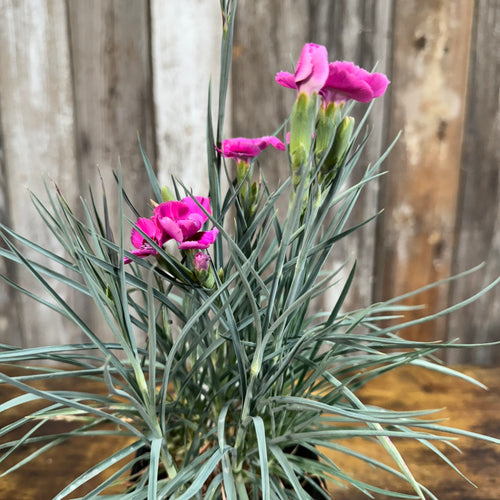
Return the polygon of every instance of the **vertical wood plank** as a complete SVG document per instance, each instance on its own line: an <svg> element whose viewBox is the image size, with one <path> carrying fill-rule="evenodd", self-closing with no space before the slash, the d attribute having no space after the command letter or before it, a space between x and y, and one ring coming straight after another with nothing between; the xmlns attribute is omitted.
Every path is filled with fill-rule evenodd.
<svg viewBox="0 0 500 500"><path fill-rule="evenodd" d="M379 61L378 71L386 71L390 48L389 31L392 1L381 2L356 0L329 2L317 0L309 2L285 1L278 2L248 1L239 2L236 30L235 55L233 67L233 117L234 135L257 136L271 133L288 115L296 94L279 86L273 81L277 70L291 70L291 63L295 64L303 44L307 42L315 42L327 46L330 60L350 60L370 70ZM346 302L346 308L369 304L372 297L372 284L375 235L375 224L371 224L334 248L329 264L333 268L339 267L346 259L355 256L358 260L356 278ZM385 139L383 135L385 102L381 99L375 105L368 124L373 133L352 183L360 178L364 167L379 156ZM373 182L365 190L349 223L353 225L377 213L378 184ZM272 170L264 173L274 186L288 176L288 167L284 158L280 162L274 161ZM335 286L324 300L326 309L334 303L340 291ZM360 104L356 115L358 119L366 107Z"/></svg>
<svg viewBox="0 0 500 500"><path fill-rule="evenodd" d="M500 3L494 0L476 1L476 8L469 80L468 110L466 123L461 185L461 199L457 232L457 244L454 259L454 272L462 271L484 261L487 267L477 273L454 283L451 288L451 301L456 302L476 292L500 275L500 151L498 141L500 137L500 29ZM450 317L448 335L450 339L460 337L462 342L489 342L500 340L500 286L496 288L479 301ZM497 365L500 361L500 346L449 351L448 360L452 362Z"/></svg>
<svg viewBox="0 0 500 500"><path fill-rule="evenodd" d="M274 2L263 0L239 0L236 17L231 78L232 104L231 125L232 137L258 137L273 134L288 116L296 96L296 92L279 86L275 81L275 74L281 70L289 70L300 53L303 43L308 39L308 11L306 3L295 0L282 0ZM260 156L263 176L272 191L289 176L289 168L285 156L270 148ZM286 214L287 204L282 201L278 207L281 218ZM229 168L235 168L233 161L228 163Z"/></svg>
<svg viewBox="0 0 500 500"><path fill-rule="evenodd" d="M20 298L13 288L0 281L0 342L14 345L18 345L22 344L24 340L20 334L22 328L20 318ZM4 157L2 132L1 99L0 102L0 222L10 227L11 223L9 212L10 208L9 197L7 173ZM17 281L17 268L11 265L4 259L0 259L0 273L8 279L13 281ZM0 240L0 246L5 247L4 242Z"/></svg>
<svg viewBox="0 0 500 500"><path fill-rule="evenodd" d="M155 165L154 128L152 97L152 79L150 63L149 6L147 0L112 0L104 2L97 0L68 0L68 10L75 109L75 130L79 188L83 197L89 200L88 185L92 186L95 198L100 201L102 189L101 176L105 187L114 236L118 237L118 199L117 184L113 175L121 164L124 188L136 209L147 217L151 211L150 201L152 194L140 151L137 134L153 166ZM88 304L86 318L90 324L99 325L100 313ZM112 340L110 332L101 331L101 337ZM130 234L130 227L125 223L125 235Z"/></svg>
<svg viewBox="0 0 500 500"><path fill-rule="evenodd" d="M384 179L385 195L381 205L386 207L386 213L381 219L378 244L376 293L379 299L389 298L446 277L450 274L459 178L465 106L467 68L473 11L473 3L468 0L411 0L404 2L395 2L392 84L392 105L390 119L390 132L392 136L402 129L403 134L389 159L389 175ZM444 286L411 299L409 304L426 304L425 313L432 313L447 306L448 288ZM421 340L434 340L445 338L445 321L422 325L402 334L406 337ZM422 313L407 314L408 320Z"/></svg>
<svg viewBox="0 0 500 500"><path fill-rule="evenodd" d="M272 134L288 116L296 96L295 92L280 87L275 81L275 75L279 70L291 70L291 65L295 64L304 43L308 41L309 31L308 19L309 15L307 3L296 0L282 0L274 2L263 0L239 0L236 17L232 75L232 123L234 136L256 137ZM273 158L273 167L263 172L270 185L275 186L289 175L286 160L271 152L263 154Z"/></svg>
<svg viewBox="0 0 500 500"><path fill-rule="evenodd" d="M171 176L177 177L195 194L203 195L208 192L206 140L206 124L208 87L210 79L212 80L213 109L216 110L220 61L221 16L218 2L195 0L184 2L151 0L151 25L155 118L158 171L161 183L172 187Z"/></svg>
<svg viewBox="0 0 500 500"><path fill-rule="evenodd" d="M155 161L149 31L149 10L147 1L117 0L102 2L98 0L68 1L73 76L74 80L77 158L79 169L81 191L84 197L88 197L87 186L90 182L96 193L100 193L99 171L102 176L109 196L110 211L113 216L117 215L116 183L112 173L118 170L118 159L122 167L124 187L137 209L145 214L151 197L151 192L138 145L137 133L153 165Z"/></svg>
<svg viewBox="0 0 500 500"><path fill-rule="evenodd" d="M70 202L76 200L77 192L75 180L77 175L74 151L73 102L71 87L71 75L68 50L66 5L63 0L48 0L44 2L22 2L6 0L0 3L0 92L2 96L2 121L12 224L17 231L52 250L59 251L60 247L53 240L29 202L28 188L43 197L43 177L48 175L56 180ZM23 297L21 311L24 330L19 336L23 338L9 338L16 344L32 345L70 342L81 338L78 330L46 307ZM20 275L21 285L40 293L40 289L31 277L24 273ZM72 301L71 292L67 287L56 285L56 289L66 300ZM33 257L33 252L26 251L27 257Z"/></svg>

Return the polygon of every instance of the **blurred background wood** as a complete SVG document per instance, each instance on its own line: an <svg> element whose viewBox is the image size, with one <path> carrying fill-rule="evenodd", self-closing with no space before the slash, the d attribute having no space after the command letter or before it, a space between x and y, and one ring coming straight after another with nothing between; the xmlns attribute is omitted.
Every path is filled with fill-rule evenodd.
<svg viewBox="0 0 500 500"><path fill-rule="evenodd" d="M410 0L405 2L394 2L391 99L388 121L389 136L393 137L401 130L402 134L385 165L389 173L382 182L384 190L379 202L386 212L380 219L375 259L377 277L375 293L376 299L384 300L450 276L456 218L462 142L466 103L467 64L470 47L473 2L461 0L429 1ZM428 304L427 312L436 312L446 307L448 302L448 286L441 286L409 300L411 305ZM419 325L406 332L405 337L416 339L437 340L446 336L443 318L430 324ZM420 310L408 315L409 320L422 314Z"/></svg>
<svg viewBox="0 0 500 500"><path fill-rule="evenodd" d="M278 70L291 70L305 41L326 44L331 59L351 60L366 68L386 72L392 81L386 96L376 102L368 126L373 131L362 164L375 160L401 129L403 135L383 168L390 173L366 189L350 224L354 224L385 208L383 215L333 251L332 267L356 254L359 270L346 307L353 308L406 291L485 261L488 265L472 277L418 296L418 303L428 304L427 313L468 297L500 274L499 158L500 106L499 42L500 4L495 0L332 0L240 0L238 8L226 136L259 136L273 133L288 115L295 94L273 83ZM0 219L52 249L57 248L30 207L26 186L43 198L43 177L51 176L74 205L90 184L99 192L99 170L111 199L114 187L111 174L121 158L126 187L140 210L146 210L150 194L143 174L136 138L137 132L163 183L175 174L196 191L205 191L205 128L208 80L217 85L221 17L216 0L150 1L6 0L0 1ZM0 289L0 342L29 346L82 340L80 332L29 300L18 296L2 285ZM499 340L500 296L498 289L448 320L403 333L415 339L430 340L460 337L467 342ZM500 348L486 347L450 353L450 360L494 365L500 358ZM265 152L262 158L267 180L274 186L288 175L287 165L275 151ZM323 304L333 303L338 290L334 288ZM17 277L25 286L31 280L21 274ZM14 277L16 269L1 267ZM66 297L78 305L79 298Z"/></svg>
<svg viewBox="0 0 500 500"><path fill-rule="evenodd" d="M473 38L474 49L471 53L468 86L467 118L465 123L459 203L456 243L453 267L454 273L482 261L486 263L485 271L455 282L451 288L451 301L460 300L469 290L478 289L499 274L500 262L500 88L500 2L493 0L477 2L475 12ZM500 311L500 291L498 287L473 306L449 317L449 332L467 342L482 342L493 339L499 339ZM500 349L483 348L451 353L450 361L459 361L481 364L500 365Z"/></svg>

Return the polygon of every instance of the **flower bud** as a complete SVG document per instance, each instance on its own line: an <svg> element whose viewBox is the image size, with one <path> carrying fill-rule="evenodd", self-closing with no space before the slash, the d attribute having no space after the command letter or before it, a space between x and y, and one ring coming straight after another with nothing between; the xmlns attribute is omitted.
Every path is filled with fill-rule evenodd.
<svg viewBox="0 0 500 500"><path fill-rule="evenodd" d="M242 193L242 196L245 196L244 189L245 191L245 186L242 186L242 184L245 180L248 174L250 168L250 164L246 161L241 160L237 162L237 187L241 186Z"/></svg>
<svg viewBox="0 0 500 500"><path fill-rule="evenodd" d="M199 272L204 271L208 271L209 267L210 256L202 252L198 252L194 257L194 266L195 270Z"/></svg>
<svg viewBox="0 0 500 500"><path fill-rule="evenodd" d="M322 105L318 113L316 129L315 153L316 163L319 164L325 155L329 152L329 148L333 146L334 135L341 118L341 113L342 107L332 102L326 105Z"/></svg>
<svg viewBox="0 0 500 500"><path fill-rule="evenodd" d="M196 277L201 285L207 288L211 288L214 286L215 282L209 262L210 262L210 256L201 252L195 254L193 260L193 264Z"/></svg>
<svg viewBox="0 0 500 500"><path fill-rule="evenodd" d="M317 94L315 93L310 96L304 93L300 93L294 105L290 118L290 153L292 169L293 183L295 187L299 184L303 168L306 164L312 143L316 118L316 110Z"/></svg>
<svg viewBox="0 0 500 500"><path fill-rule="evenodd" d="M171 191L167 186L163 186L161 189L161 193L162 201L164 202L176 200L176 198Z"/></svg>
<svg viewBox="0 0 500 500"><path fill-rule="evenodd" d="M337 128L334 141L320 172L320 181L325 187L331 184L336 177L345 155L349 147L355 121L353 117L347 116L346 115Z"/></svg>
<svg viewBox="0 0 500 500"><path fill-rule="evenodd" d="M340 163L342 160L349 147L355 121L353 117L347 115L342 121L338 127L332 149L332 153L336 159L336 163Z"/></svg>

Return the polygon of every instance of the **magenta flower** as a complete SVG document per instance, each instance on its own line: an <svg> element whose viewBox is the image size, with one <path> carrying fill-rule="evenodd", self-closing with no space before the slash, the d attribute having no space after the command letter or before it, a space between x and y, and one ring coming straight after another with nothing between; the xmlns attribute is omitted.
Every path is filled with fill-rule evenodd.
<svg viewBox="0 0 500 500"><path fill-rule="evenodd" d="M388 85L390 82L384 74L380 73L370 73L351 62L343 61L336 61L329 64L329 73L325 83L320 92L323 97L325 103L335 102L336 103L343 102L352 99L361 102L368 102L375 98L384 94Z"/></svg>
<svg viewBox="0 0 500 500"><path fill-rule="evenodd" d="M297 89L299 93L303 92L310 95L321 90L328 76L328 57L326 47L312 43L306 43L303 48L294 75L287 72L279 72L276 76L276 81L283 86Z"/></svg>
<svg viewBox="0 0 500 500"><path fill-rule="evenodd" d="M266 148L270 145L279 150L284 151L285 147L282 141L273 136L266 136L254 139L242 138L225 139L222 143L222 148L217 150L227 158L231 158L237 161L243 161L248 163L251 159L257 156Z"/></svg>
<svg viewBox="0 0 500 500"><path fill-rule="evenodd" d="M164 242L173 239L179 243L179 249L204 249L211 245L215 240L218 234L218 229L214 228L209 231L201 231L201 228L208 219L205 213L192 198L188 197L180 201L169 201L162 203L155 208L153 218L156 222L156 225L163 230L164 238ZM205 197L195 197L199 204L210 214L210 199Z"/></svg>
<svg viewBox="0 0 500 500"><path fill-rule="evenodd" d="M157 255L157 252L140 232L133 228L131 234L131 241L136 250L134 250L130 253L142 258L151 255ZM143 218L139 218L136 223L136 227L138 228L152 240L156 242L160 247L164 242L162 239L162 231L160 230L152 219ZM124 257L124 263L126 264L131 262L131 258Z"/></svg>
<svg viewBox="0 0 500 500"><path fill-rule="evenodd" d="M168 201L156 206L153 216L149 219L145 218L139 218L136 223L136 227L131 230L131 241L136 250L130 252L138 257L145 257L159 254L139 230L160 247L166 242L173 239L179 243L179 250L192 249L205 249L215 242L218 234L218 228L207 231L200 231L204 224L208 219L206 212L211 215L210 204L210 199L206 197L187 197L180 201ZM131 259L124 257L124 264L130 263Z"/></svg>

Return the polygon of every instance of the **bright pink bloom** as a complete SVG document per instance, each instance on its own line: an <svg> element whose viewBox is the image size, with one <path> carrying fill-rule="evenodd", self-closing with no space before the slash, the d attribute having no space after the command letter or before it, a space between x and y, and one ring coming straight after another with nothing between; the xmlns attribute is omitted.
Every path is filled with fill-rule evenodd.
<svg viewBox="0 0 500 500"><path fill-rule="evenodd" d="M157 255L158 253L148 241L138 230L139 229L160 247L169 240L174 239L179 243L179 249L206 249L217 239L218 229L214 228L209 231L200 231L204 224L208 219L206 212L211 215L210 204L210 199L206 197L187 197L180 201L168 201L156 206L153 216L149 219L145 218L139 218L136 223L136 227L131 230L131 241L136 250L130 252L138 257L146 257L150 255ZM124 264L130 263L131 259L124 257Z"/></svg>
<svg viewBox="0 0 500 500"><path fill-rule="evenodd" d="M252 139L244 138L239 138L227 139L222 142L222 148L217 150L227 158L231 158L240 161L248 162L253 158L257 156L266 148L271 145L278 150L284 151L286 146L277 138L273 136L264 136L264 137Z"/></svg>
<svg viewBox="0 0 500 500"><path fill-rule="evenodd" d="M162 229L164 233L164 241L171 239L175 239L179 243L179 249L204 249L214 242L219 231L215 228L210 231L200 231L202 227L209 218L191 197L187 197L180 201L169 201L162 203L155 208L153 217L156 222L157 227ZM210 214L210 199L203 197L195 197L199 204Z"/></svg>
<svg viewBox="0 0 500 500"><path fill-rule="evenodd" d="M320 92L326 103L333 102L337 103L346 101L352 99L361 102L368 102L375 98L384 94L388 85L390 82L384 74L380 73L370 73L351 62L343 61L336 61L329 64L329 73L325 83Z"/></svg>
<svg viewBox="0 0 500 500"><path fill-rule="evenodd" d="M134 250L130 253L142 258L151 255L157 255L157 252L138 230L133 227L131 234L131 241L136 250ZM145 218L139 218L136 223L136 227L138 228L152 240L156 242L160 246L162 245L161 236L162 232L157 226L153 220ZM131 263L131 259L124 257L124 264Z"/></svg>
<svg viewBox="0 0 500 500"><path fill-rule="evenodd" d="M315 92L319 92L323 86L328 76L328 57L326 47L312 43L304 44L294 75L287 72L279 72L276 76L276 80L279 84L289 88L293 88L297 89L299 93L303 92L309 95Z"/></svg>

